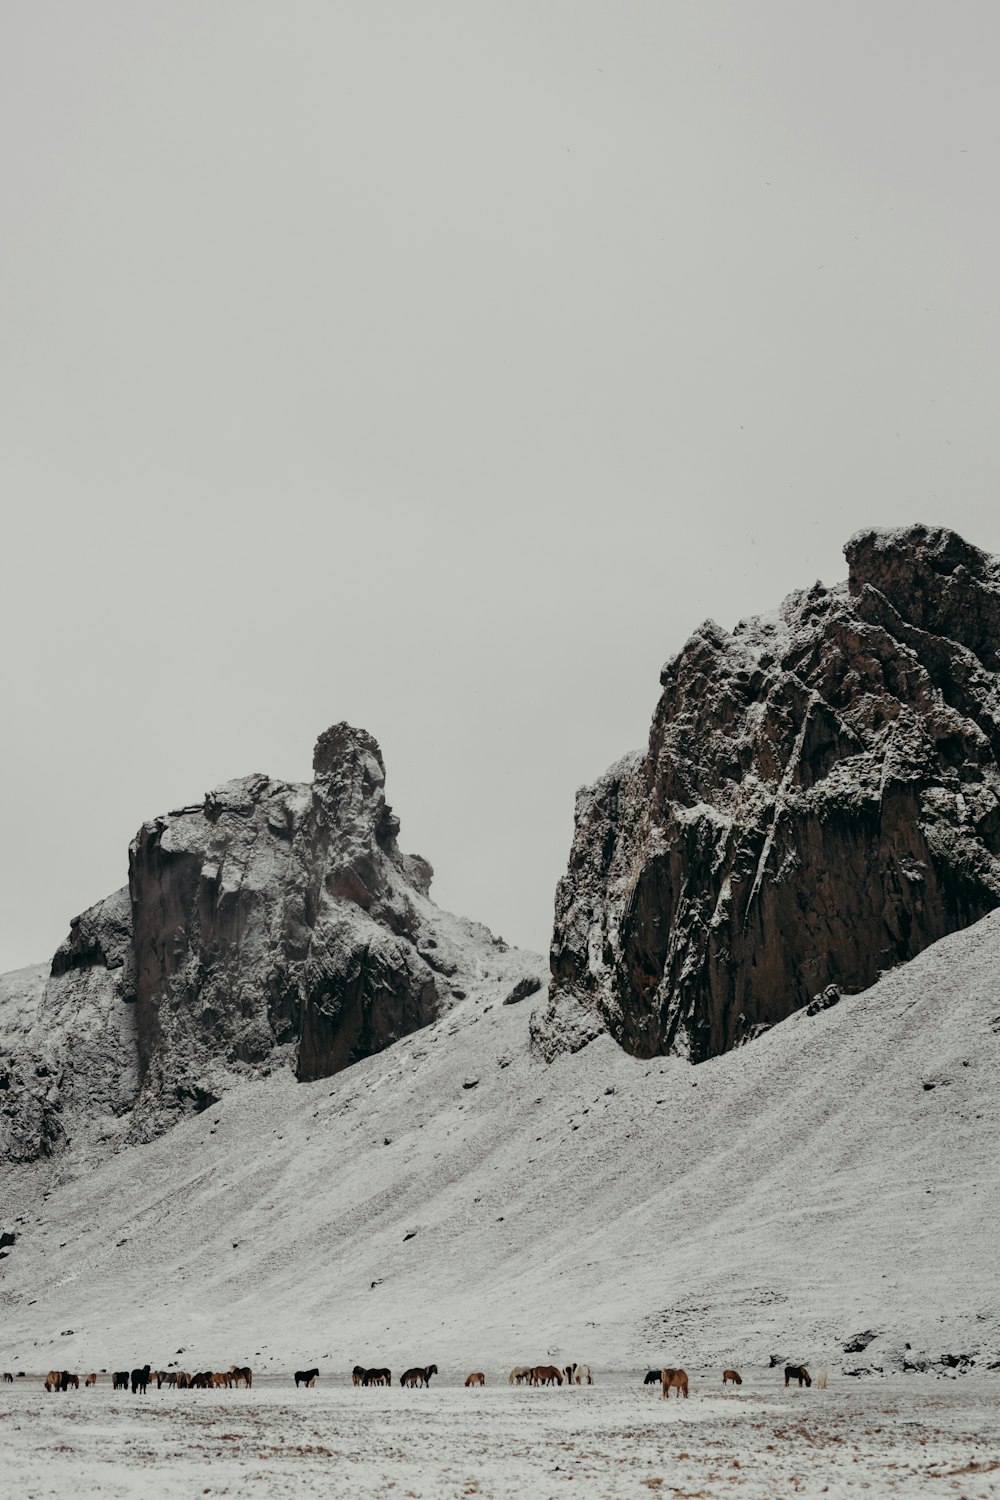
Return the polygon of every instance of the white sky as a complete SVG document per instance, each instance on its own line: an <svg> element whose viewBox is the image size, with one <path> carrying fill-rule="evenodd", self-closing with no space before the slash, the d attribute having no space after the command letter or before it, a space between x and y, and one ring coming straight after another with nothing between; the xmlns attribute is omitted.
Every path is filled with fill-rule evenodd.
<svg viewBox="0 0 1000 1500"><path fill-rule="evenodd" d="M566 865L575 788L646 737L662 663L707 614L728 626L800 586L845 575L840 546L859 525L941 521L997 553L999 12L995 4L912 0L608 3L278 0L4 0L0 13L0 486L2 554L0 969L48 958L75 913L126 880L128 840L142 821L249 770L307 780L317 732L345 717L381 740L404 846L432 859L436 899L533 948L548 946L554 883Z"/></svg>

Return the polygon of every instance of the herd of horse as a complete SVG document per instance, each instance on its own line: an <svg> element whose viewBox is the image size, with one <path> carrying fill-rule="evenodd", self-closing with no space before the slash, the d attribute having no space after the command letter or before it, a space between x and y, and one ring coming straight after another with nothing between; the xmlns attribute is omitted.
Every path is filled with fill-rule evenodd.
<svg viewBox="0 0 1000 1500"><path fill-rule="evenodd" d="M247 1388L252 1387L252 1371L250 1367L231 1366L228 1371L209 1371L193 1373L171 1370L154 1372L148 1364L131 1370L114 1371L112 1375L112 1386L115 1391L131 1389L132 1394L146 1394L149 1386L155 1381L158 1389L166 1386L181 1389L202 1389L231 1388L243 1385ZM43 1384L47 1392L60 1391L64 1392L71 1388L79 1389L80 1379L78 1374L66 1371L49 1371ZM98 1373L92 1372L84 1378L84 1387L91 1387L97 1385Z"/></svg>
<svg viewBox="0 0 1000 1500"><path fill-rule="evenodd" d="M352 1370L352 1383L357 1386L391 1385L391 1371L387 1368L374 1368L368 1369L357 1364ZM429 1386L431 1377L438 1373L438 1365L432 1364L425 1367L413 1367L404 1372L399 1378L400 1385L410 1388L425 1387Z"/></svg>
<svg viewBox="0 0 1000 1500"><path fill-rule="evenodd" d="M590 1365L574 1363L561 1368L554 1365L516 1366L509 1372L508 1383L512 1385L530 1385L534 1386L572 1384L594 1384Z"/></svg>
<svg viewBox="0 0 1000 1500"><path fill-rule="evenodd" d="M164 1386L185 1389L252 1388L252 1368L233 1365L226 1371L205 1371L192 1374L178 1370L154 1371L147 1365L133 1369L113 1372L113 1390L131 1390L132 1394L144 1394L155 1380L158 1390ZM514 1366L507 1376L509 1385L549 1386L568 1384L594 1384L590 1365L572 1362L564 1367L547 1364ZM661 1385L664 1400L675 1389L678 1399L689 1396L689 1377L682 1368L649 1369L643 1383ZM351 1372L354 1386L391 1386L391 1371L384 1367L367 1368L356 1364ZM79 1390L81 1377L75 1372L52 1370L45 1376L44 1387L47 1392ZM399 1378L400 1385L407 1388L426 1388L438 1370L436 1363L423 1367L410 1367ZM805 1365L785 1365L784 1386L796 1380L799 1386L811 1387L812 1379ZM315 1387L320 1371L316 1367L294 1373L295 1386ZM739 1371L727 1367L722 1374L722 1384L743 1385ZM470 1374L464 1382L466 1387L486 1386L485 1374L478 1370ZM82 1380L85 1388L96 1386L98 1377L93 1371ZM5 1383L13 1383L13 1376L6 1371L2 1378Z"/></svg>

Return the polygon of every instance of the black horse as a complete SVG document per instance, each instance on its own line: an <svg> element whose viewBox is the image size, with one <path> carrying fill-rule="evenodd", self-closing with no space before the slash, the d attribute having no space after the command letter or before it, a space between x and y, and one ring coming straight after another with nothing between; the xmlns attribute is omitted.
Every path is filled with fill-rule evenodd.
<svg viewBox="0 0 1000 1500"><path fill-rule="evenodd" d="M790 1384L790 1380L797 1379L800 1389L803 1384L807 1387L811 1387L812 1380L808 1371L804 1365L800 1366L786 1365L784 1371L784 1383L786 1387Z"/></svg>
<svg viewBox="0 0 1000 1500"><path fill-rule="evenodd" d="M660 1384L661 1380L661 1372L658 1368L649 1370L644 1378L644 1385L656 1384Z"/></svg>
<svg viewBox="0 0 1000 1500"><path fill-rule="evenodd" d="M131 1373L131 1390L133 1395L138 1393L147 1394L147 1387L150 1382L151 1374L151 1366L147 1363L144 1367L133 1369Z"/></svg>
<svg viewBox="0 0 1000 1500"><path fill-rule="evenodd" d="M318 1376L319 1372L318 1368L312 1368L314 1369L302 1371L296 1371L294 1376L296 1388L302 1383L308 1386L312 1386Z"/></svg>
<svg viewBox="0 0 1000 1500"><path fill-rule="evenodd" d="M113 1372L113 1389L117 1390L121 1389L128 1390L130 1382L129 1371Z"/></svg>

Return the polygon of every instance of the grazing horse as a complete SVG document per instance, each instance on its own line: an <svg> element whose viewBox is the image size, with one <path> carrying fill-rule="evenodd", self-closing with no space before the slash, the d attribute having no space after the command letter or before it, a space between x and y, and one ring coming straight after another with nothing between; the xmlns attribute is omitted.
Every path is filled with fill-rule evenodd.
<svg viewBox="0 0 1000 1500"><path fill-rule="evenodd" d="M532 1369L530 1380L531 1385L546 1385L557 1384L561 1386L563 1382L563 1372L555 1366L537 1366Z"/></svg>
<svg viewBox="0 0 1000 1500"><path fill-rule="evenodd" d="M85 1383L85 1388L96 1386L97 1378L97 1373L90 1373L86 1376Z"/></svg>
<svg viewBox="0 0 1000 1500"><path fill-rule="evenodd" d="M565 1367L565 1375L568 1384L594 1384L590 1365L574 1363Z"/></svg>
<svg viewBox="0 0 1000 1500"><path fill-rule="evenodd" d="M151 1379L151 1365L147 1364L143 1367L133 1369L131 1373L131 1390L133 1395L138 1393L147 1394L147 1387Z"/></svg>
<svg viewBox="0 0 1000 1500"><path fill-rule="evenodd" d="M61 1375L61 1381L60 1388L64 1393L72 1385L74 1389L79 1389L79 1376L75 1373L63 1371Z"/></svg>
<svg viewBox="0 0 1000 1500"><path fill-rule="evenodd" d="M650 1369L644 1377L644 1385L659 1384L661 1380L661 1370L657 1369Z"/></svg>
<svg viewBox="0 0 1000 1500"><path fill-rule="evenodd" d="M62 1390L62 1371L49 1371L45 1379L44 1384L46 1392L50 1392Z"/></svg>
<svg viewBox="0 0 1000 1500"><path fill-rule="evenodd" d="M508 1383L512 1385L517 1384L519 1385L526 1382L530 1383L530 1379L532 1371L532 1367L526 1366L519 1366L512 1368L508 1376Z"/></svg>
<svg viewBox="0 0 1000 1500"><path fill-rule="evenodd" d="M742 1379L739 1373L733 1369L727 1369L723 1371L723 1385L725 1386L729 1380L736 1385L742 1385Z"/></svg>
<svg viewBox="0 0 1000 1500"><path fill-rule="evenodd" d="M318 1367L308 1370L304 1370L296 1371L294 1376L296 1388L298 1388L301 1383L308 1387L314 1386L319 1373ZM356 1378L354 1384L358 1383Z"/></svg>
<svg viewBox="0 0 1000 1500"><path fill-rule="evenodd" d="M212 1372L211 1383L214 1388L220 1388L222 1387L231 1388L233 1383L233 1377L230 1372Z"/></svg>
<svg viewBox="0 0 1000 1500"><path fill-rule="evenodd" d="M683 1395L686 1399L689 1395L688 1384L688 1376L683 1369L666 1368L661 1372L662 1394L664 1399L668 1398L670 1388L676 1388L678 1399Z"/></svg>
<svg viewBox="0 0 1000 1500"><path fill-rule="evenodd" d="M432 1375L439 1372L435 1363L426 1367L415 1367L408 1370L400 1377L400 1384L411 1387L428 1386Z"/></svg>
<svg viewBox="0 0 1000 1500"><path fill-rule="evenodd" d="M2 1377L4 1383L13 1383L14 1379L13 1374L9 1372L4 1372Z"/></svg>
<svg viewBox="0 0 1000 1500"><path fill-rule="evenodd" d="M362 1378L362 1385L366 1386L379 1385L391 1386L391 1373L389 1368L374 1368L366 1370Z"/></svg>
<svg viewBox="0 0 1000 1500"><path fill-rule="evenodd" d="M229 1371L233 1378L233 1384L237 1387L239 1387L241 1380L247 1389L252 1388L252 1369L249 1367L238 1367L234 1365Z"/></svg>
<svg viewBox="0 0 1000 1500"><path fill-rule="evenodd" d="M117 1390L121 1389L128 1390L130 1379L128 1371L119 1371L113 1373L113 1389Z"/></svg>
<svg viewBox="0 0 1000 1500"><path fill-rule="evenodd" d="M474 1372L469 1375L464 1382L465 1387L480 1386L485 1386L485 1375L481 1372Z"/></svg>
<svg viewBox="0 0 1000 1500"><path fill-rule="evenodd" d="M784 1370L784 1384L787 1387L791 1379L797 1379L800 1389L803 1384L807 1387L811 1386L812 1380L807 1368L803 1365L799 1366L787 1365Z"/></svg>
<svg viewBox="0 0 1000 1500"><path fill-rule="evenodd" d="M192 1388L201 1389L211 1388L213 1381L213 1373L209 1371L207 1372L198 1372L191 1377L190 1384Z"/></svg>

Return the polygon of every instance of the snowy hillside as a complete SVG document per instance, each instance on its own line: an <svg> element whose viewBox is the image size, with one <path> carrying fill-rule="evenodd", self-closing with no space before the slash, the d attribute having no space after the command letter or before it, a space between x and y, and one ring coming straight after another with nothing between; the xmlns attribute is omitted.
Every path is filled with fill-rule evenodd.
<svg viewBox="0 0 1000 1500"><path fill-rule="evenodd" d="M599 1370L653 1362L764 1364L772 1353L845 1369L966 1353L981 1367L1000 1358L1000 1274L995 1247L1000 1161L1000 913L940 942L866 991L814 1016L799 1012L751 1045L695 1067L680 1059L635 1060L606 1036L546 1067L528 1047L529 1002L505 1006L472 996L435 1024L332 1078L301 1085L285 1072L238 1086L217 1105L93 1169L74 1155L6 1172L3 1221L18 1237L0 1269L3 1368L102 1367L177 1359L189 1368L246 1360L262 1371L315 1363L332 1374L361 1361L495 1369L549 1355L588 1360ZM877 1334L863 1353L844 1354L843 1345L865 1330Z"/></svg>

